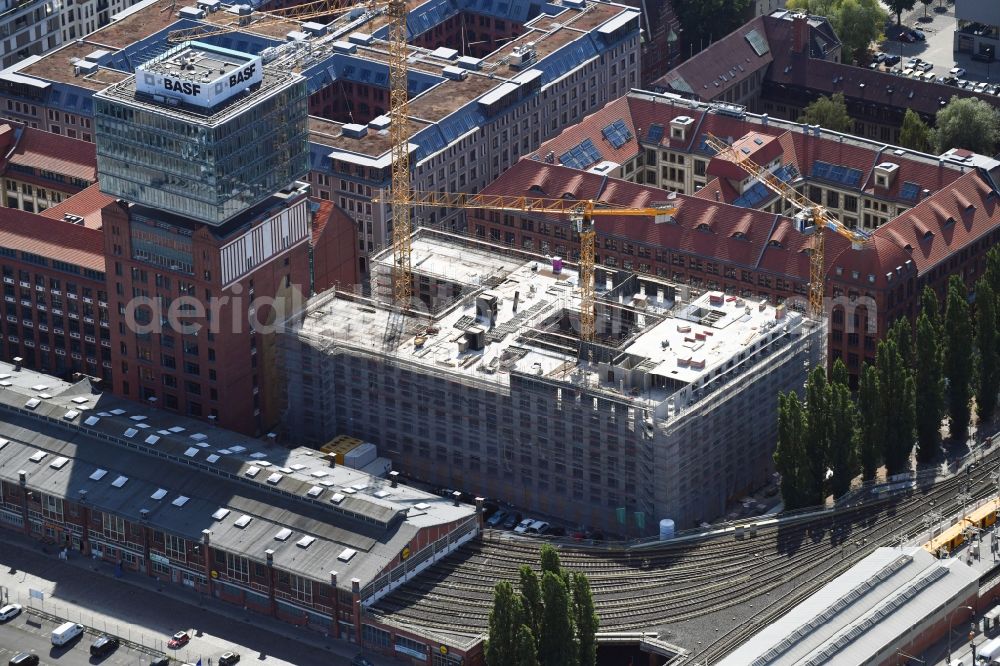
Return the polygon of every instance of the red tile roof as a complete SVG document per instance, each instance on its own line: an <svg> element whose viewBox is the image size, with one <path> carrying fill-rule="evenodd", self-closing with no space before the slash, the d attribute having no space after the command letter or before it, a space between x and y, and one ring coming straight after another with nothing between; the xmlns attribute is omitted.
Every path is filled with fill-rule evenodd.
<svg viewBox="0 0 1000 666"><path fill-rule="evenodd" d="M25 127L13 150L4 155L5 161L0 161L0 169L5 168L7 163L19 165L83 180L92 183L97 181L96 162L96 147L94 143L69 138L65 136Z"/></svg>
<svg viewBox="0 0 1000 666"><path fill-rule="evenodd" d="M0 245L9 249L28 252L101 272L105 270L103 233L98 230L53 219L45 216L16 209L0 208Z"/></svg>
<svg viewBox="0 0 1000 666"><path fill-rule="evenodd" d="M876 230L874 235L892 239L913 262L920 275L928 272L956 253L990 233L1000 224L1000 211L998 207L998 198L977 171L970 171L951 184Z"/></svg>
<svg viewBox="0 0 1000 666"><path fill-rule="evenodd" d="M766 33L763 17L757 17L668 72L652 84L653 89L673 91L682 94L694 95L703 100L709 100L723 97L728 90L739 87L741 83L769 65L773 59L770 48L760 56L746 37L753 30L766 45Z"/></svg>
<svg viewBox="0 0 1000 666"><path fill-rule="evenodd" d="M101 229L103 225L102 210L108 206L116 203L117 199L101 192L97 183L96 183L72 196L57 205L42 211L41 215L51 219L64 220L64 216L69 214L84 217L84 226L94 229Z"/></svg>

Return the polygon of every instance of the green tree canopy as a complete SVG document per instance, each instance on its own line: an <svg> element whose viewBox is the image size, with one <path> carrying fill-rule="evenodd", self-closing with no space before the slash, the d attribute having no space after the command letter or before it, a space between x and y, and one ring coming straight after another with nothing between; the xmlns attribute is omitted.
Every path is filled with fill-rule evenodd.
<svg viewBox="0 0 1000 666"><path fill-rule="evenodd" d="M530 627L526 625L521 625L517 632L515 639L514 661L512 663L518 666L539 666L536 651L536 643L535 638Z"/></svg>
<svg viewBox="0 0 1000 666"><path fill-rule="evenodd" d="M882 413L882 401L879 396L878 373L874 366L863 364L860 375L858 397L858 446L861 463L863 479L867 481L873 480L884 457L885 433L885 423Z"/></svg>
<svg viewBox="0 0 1000 666"><path fill-rule="evenodd" d="M912 367L914 363L913 352L913 336L912 327L908 318L904 316L895 320L890 329L889 334L896 343L902 360L907 367Z"/></svg>
<svg viewBox="0 0 1000 666"><path fill-rule="evenodd" d="M786 394L779 394L778 439L774 456L776 470L781 475L781 490L785 508L791 510L809 506L809 495L807 485L810 479L805 443L806 437L806 419L804 410L798 396L794 391Z"/></svg>
<svg viewBox="0 0 1000 666"><path fill-rule="evenodd" d="M1000 351L998 349L997 314L997 295L993 290L985 276L976 283L976 311L977 347L979 355L979 370L977 378L976 393L977 416L980 422L990 422L995 414L998 391L1000 391Z"/></svg>
<svg viewBox="0 0 1000 666"><path fill-rule="evenodd" d="M831 12L827 15L837 35L841 39L845 57L852 57L861 65L872 43L880 40L888 14L877 0L838 0Z"/></svg>
<svg viewBox="0 0 1000 666"><path fill-rule="evenodd" d="M557 573L546 571L542 578L542 591L544 607L538 645L538 657L541 666L578 666L578 644L573 621L569 591L563 578Z"/></svg>
<svg viewBox="0 0 1000 666"><path fill-rule="evenodd" d="M543 544L540 549L541 568L543 573L550 572L560 574L561 570L561 565L559 556L557 550L550 544Z"/></svg>
<svg viewBox="0 0 1000 666"><path fill-rule="evenodd" d="M960 442L965 442L968 436L971 412L970 402L973 365L972 347L973 343L972 332L966 288L961 276L953 275L949 278L944 327L948 334L945 338L944 371L947 382L946 391L950 436Z"/></svg>
<svg viewBox="0 0 1000 666"><path fill-rule="evenodd" d="M940 431L944 400L943 363L943 351L939 325L937 323L937 300L932 290L925 288L924 300L932 306L924 308L918 317L916 335L916 357L921 361L915 364L915 373L916 393L915 397L917 444L917 460L922 463L928 463L935 459L940 449Z"/></svg>
<svg viewBox="0 0 1000 666"><path fill-rule="evenodd" d="M825 487L830 447L831 425L831 390L826 377L826 369L821 365L814 368L807 379L806 388L806 457L808 464L809 481L805 487L808 505L818 505L823 503L826 495Z"/></svg>
<svg viewBox="0 0 1000 666"><path fill-rule="evenodd" d="M899 141L899 145L918 151L924 152L928 152L932 149L931 140L931 130L927 124L920 118L919 114L908 108L905 113L902 124Z"/></svg>
<svg viewBox="0 0 1000 666"><path fill-rule="evenodd" d="M843 93L836 93L831 97L822 96L805 107L803 114L799 117L799 123L816 124L827 129L840 132L849 132L852 126L852 122L847 110L845 99Z"/></svg>
<svg viewBox="0 0 1000 666"><path fill-rule="evenodd" d="M599 627L599 619L596 613L589 581L586 575L577 573L572 576L573 588L573 600L574 620L579 648L579 666L595 666L597 653L596 633Z"/></svg>
<svg viewBox="0 0 1000 666"><path fill-rule="evenodd" d="M688 47L684 50L696 53L740 27L749 18L748 12L754 0L674 0L672 4L678 19L683 29L684 39Z"/></svg>
<svg viewBox="0 0 1000 666"><path fill-rule="evenodd" d="M831 479L831 491L835 499L843 495L850 490L851 482L858 472L858 463L857 440L855 436L857 411L851 396L847 369L842 360L838 358L834 363L830 385L830 432L829 465L833 473Z"/></svg>
<svg viewBox="0 0 1000 666"><path fill-rule="evenodd" d="M521 594L520 599L524 616L524 623L530 627L536 627L540 625L543 609L543 605L539 578L533 569L527 565L522 565L519 570Z"/></svg>
<svg viewBox="0 0 1000 666"><path fill-rule="evenodd" d="M1000 115L991 104L978 98L954 96L945 106L938 110L936 117L936 129L932 132L936 152L942 153L954 148L963 148L989 156L994 154L1000 134Z"/></svg>
<svg viewBox="0 0 1000 666"><path fill-rule="evenodd" d="M506 666L516 662L516 637L518 629L523 623L523 613L520 600L509 581L500 581L494 587L494 604L489 616L488 625L489 637L485 647L486 662L488 666Z"/></svg>
<svg viewBox="0 0 1000 666"><path fill-rule="evenodd" d="M910 457L914 443L913 437L915 425L915 385L911 370L902 358L897 342L890 336L878 343L876 358L876 367L878 375L878 393L880 400L880 416L884 421L884 458L888 474L892 475L908 470L910 466Z"/></svg>
<svg viewBox="0 0 1000 666"><path fill-rule="evenodd" d="M915 0L885 0L885 4L889 7L891 13L895 15L897 20L897 25L901 25L901 15L904 11L908 11L913 9L915 5Z"/></svg>

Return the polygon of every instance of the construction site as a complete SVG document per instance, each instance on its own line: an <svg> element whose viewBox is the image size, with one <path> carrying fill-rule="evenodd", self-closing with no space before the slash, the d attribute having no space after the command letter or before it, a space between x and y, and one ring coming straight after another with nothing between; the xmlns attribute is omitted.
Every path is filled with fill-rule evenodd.
<svg viewBox="0 0 1000 666"><path fill-rule="evenodd" d="M636 536L654 533L662 519L687 527L723 514L728 501L770 480L778 393L801 388L808 369L821 360L824 330L802 314L717 292L704 292L626 271L595 268L594 341L581 339L579 273L560 258L536 255L423 228L412 237L412 291L424 307L405 311L392 307L392 253L376 256L371 297L334 290L315 297L280 336L286 371L287 434L298 441L321 444L344 432L376 443L398 471L414 479L502 499L561 520Z"/></svg>

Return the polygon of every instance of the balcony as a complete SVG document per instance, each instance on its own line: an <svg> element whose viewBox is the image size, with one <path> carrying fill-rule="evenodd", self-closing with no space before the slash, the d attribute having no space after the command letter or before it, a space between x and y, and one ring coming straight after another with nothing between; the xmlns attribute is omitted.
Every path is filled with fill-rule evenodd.
<svg viewBox="0 0 1000 666"><path fill-rule="evenodd" d="M19 283L21 287L28 288L32 287L31 286L30 282L24 281L20 281Z"/></svg>
<svg viewBox="0 0 1000 666"><path fill-rule="evenodd" d="M79 320L80 318L79 314L74 312L69 312L68 314L69 318L73 319L74 320Z"/></svg>
<svg viewBox="0 0 1000 666"><path fill-rule="evenodd" d="M55 315L62 315L63 313L62 309L53 307L51 312Z"/></svg>
<svg viewBox="0 0 1000 666"><path fill-rule="evenodd" d="M102 365L104 368L111 369L112 365L110 361L103 361Z"/></svg>
<svg viewBox="0 0 1000 666"><path fill-rule="evenodd" d="M85 316L84 318L84 322L88 324L94 324L94 319L91 317Z"/></svg>
<svg viewBox="0 0 1000 666"><path fill-rule="evenodd" d="M65 350L60 348L56 348L54 351L56 355L63 356L67 355Z"/></svg>
<svg viewBox="0 0 1000 666"><path fill-rule="evenodd" d="M44 312L47 311L47 306L41 303L40 303L36 305L36 308L40 311Z"/></svg>
<svg viewBox="0 0 1000 666"><path fill-rule="evenodd" d="M85 334L84 338L86 342L92 343L96 343L96 339L94 336L86 335Z"/></svg>
<svg viewBox="0 0 1000 666"><path fill-rule="evenodd" d="M45 289L44 285L38 284L36 284L35 287L36 291L40 292L45 291Z"/></svg>
<svg viewBox="0 0 1000 666"><path fill-rule="evenodd" d="M61 290L53 289L51 290L51 294L57 296L61 296L62 294Z"/></svg>
<svg viewBox="0 0 1000 666"><path fill-rule="evenodd" d="M57 327L53 329L53 333L57 335L64 335L64 330L61 328Z"/></svg>
<svg viewBox="0 0 1000 666"><path fill-rule="evenodd" d="M71 357L75 360L82 360L82 356L81 354L76 352L71 352Z"/></svg>
<svg viewBox="0 0 1000 666"><path fill-rule="evenodd" d="M16 303L16 298L12 296L5 296L5 301L12 303Z"/></svg>
<svg viewBox="0 0 1000 666"><path fill-rule="evenodd" d="M67 292L67 298L71 299L72 300L77 300L79 296L75 293L71 292Z"/></svg>
<svg viewBox="0 0 1000 666"><path fill-rule="evenodd" d="M89 356L86 360L88 364L95 365L97 365L97 359L90 357Z"/></svg>
<svg viewBox="0 0 1000 666"><path fill-rule="evenodd" d="M32 307L32 301L27 299L22 299L20 302L22 306L28 307Z"/></svg>
<svg viewBox="0 0 1000 666"><path fill-rule="evenodd" d="M83 297L83 299L84 303L91 304L93 304L93 299L89 297Z"/></svg>
<svg viewBox="0 0 1000 666"><path fill-rule="evenodd" d="M26 339L24 341L24 346L28 348L34 348L35 346L34 340Z"/></svg>
<svg viewBox="0 0 1000 666"><path fill-rule="evenodd" d="M73 339L80 339L80 333L76 331L70 331L69 336Z"/></svg>
<svg viewBox="0 0 1000 666"><path fill-rule="evenodd" d="M17 317L14 315L7 315L6 319L7 319L8 322L16 324L18 321Z"/></svg>
<svg viewBox="0 0 1000 666"><path fill-rule="evenodd" d="M13 285L15 282L13 278L12 277L4 276L3 281L5 282L4 283Z"/></svg>
<svg viewBox="0 0 1000 666"><path fill-rule="evenodd" d="M40 344L39 347L41 351L46 352L52 351L48 345L44 344Z"/></svg>
<svg viewBox="0 0 1000 666"><path fill-rule="evenodd" d="M98 301L98 303L99 307L103 308L107 308L108 307L108 303L105 301Z"/></svg>
<svg viewBox="0 0 1000 666"><path fill-rule="evenodd" d="M100 326L104 328L109 328L109 321L107 320L101 320L100 322Z"/></svg>
<svg viewBox="0 0 1000 666"><path fill-rule="evenodd" d="M34 328L34 324L32 320L24 319L26 320L22 320L23 327L24 326L30 328Z"/></svg>
<svg viewBox="0 0 1000 666"><path fill-rule="evenodd" d="M48 326L45 324L38 324L38 329L43 332L48 332L49 330Z"/></svg>
<svg viewBox="0 0 1000 666"><path fill-rule="evenodd" d="M111 344L109 340L103 340L102 338L101 342L101 346L106 348L110 348Z"/></svg>

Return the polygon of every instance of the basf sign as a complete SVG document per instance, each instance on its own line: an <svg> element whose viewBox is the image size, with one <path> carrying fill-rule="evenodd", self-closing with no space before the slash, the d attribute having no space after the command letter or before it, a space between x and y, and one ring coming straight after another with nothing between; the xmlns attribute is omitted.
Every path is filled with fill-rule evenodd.
<svg viewBox="0 0 1000 666"><path fill-rule="evenodd" d="M263 80L263 65L260 57L206 44L194 42L182 45L136 68L136 90L147 94L171 98L200 107L212 107L258 83Z"/></svg>

